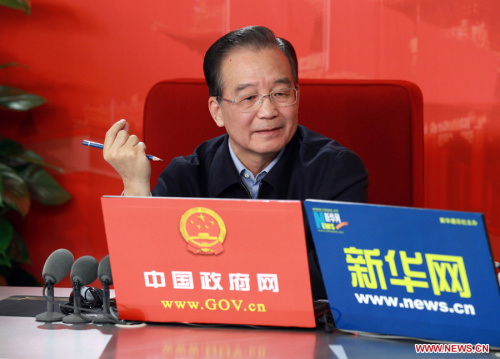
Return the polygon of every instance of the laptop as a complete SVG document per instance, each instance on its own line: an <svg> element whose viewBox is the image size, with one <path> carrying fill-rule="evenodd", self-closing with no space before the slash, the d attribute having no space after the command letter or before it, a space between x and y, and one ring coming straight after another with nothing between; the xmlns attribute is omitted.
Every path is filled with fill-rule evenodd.
<svg viewBox="0 0 500 359"><path fill-rule="evenodd" d="M304 205L316 250L333 317L337 328L342 330L426 339L432 341L443 341L487 344L500 348L500 294L483 215L475 213L325 201L307 200Z"/></svg>
<svg viewBox="0 0 500 359"><path fill-rule="evenodd" d="M101 198L104 220L119 319L153 322L204 323L298 327L316 327L309 273L302 206L300 201L280 201L149 197L120 197L106 196Z"/></svg>

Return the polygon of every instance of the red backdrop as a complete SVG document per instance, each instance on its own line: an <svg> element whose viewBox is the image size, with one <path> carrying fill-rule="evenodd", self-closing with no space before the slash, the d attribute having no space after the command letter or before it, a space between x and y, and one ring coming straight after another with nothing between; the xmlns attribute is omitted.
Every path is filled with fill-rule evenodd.
<svg viewBox="0 0 500 359"><path fill-rule="evenodd" d="M494 205L500 200L500 168L495 165L500 154L500 95L499 78L500 24L495 17L499 12L500 4L495 0L396 0L339 0L271 1L255 0L251 3L226 0L168 0L105 2L96 5L65 0L32 0L32 15L0 7L0 63L15 61L26 65L30 68L13 67L0 71L0 83L26 89L46 97L50 101L25 116L8 116L1 111L0 134L20 141L50 162L63 168L65 174L54 174L74 198L63 207L45 208L36 205L18 229L28 244L33 263L28 269L40 278L45 259L54 250L62 247L71 250L75 256L94 255L99 261L107 252L99 196L121 193L121 181L102 158L101 151L81 146L82 138L102 142L107 127L121 118L129 119L133 132L142 136L142 109L147 91L157 81L171 78L202 77L202 58L207 47L216 39L229 30L252 24L269 25L277 34L294 42L299 58L300 77L305 78L350 78L401 79L415 82L421 87L424 97L426 207L484 212L496 259L500 260L500 210ZM184 126L182 119L171 119L173 132L177 126Z"/></svg>

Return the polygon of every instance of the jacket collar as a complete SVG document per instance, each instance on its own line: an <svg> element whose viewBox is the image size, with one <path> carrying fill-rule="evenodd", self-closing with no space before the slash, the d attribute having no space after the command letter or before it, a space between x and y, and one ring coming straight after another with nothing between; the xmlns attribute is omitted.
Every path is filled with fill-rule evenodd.
<svg viewBox="0 0 500 359"><path fill-rule="evenodd" d="M208 197L213 198L219 197L222 192L231 186L241 186L241 181L237 170L231 157L229 150L229 136L226 134L221 146L216 150L208 176ZM263 186L270 187L267 189L274 193L271 197L267 196L264 198L286 198L295 160L299 153L300 141L297 131L291 141L287 144L282 157L266 175L262 180Z"/></svg>
<svg viewBox="0 0 500 359"><path fill-rule="evenodd" d="M294 164L296 163L296 159L299 155L299 148L300 142L296 132L295 134L286 146L282 157L262 180L263 184L271 187L270 190L275 193L271 196L277 199L286 199L289 192L290 177L291 179L294 169ZM270 194L265 198L271 198Z"/></svg>
<svg viewBox="0 0 500 359"><path fill-rule="evenodd" d="M208 177L208 198L216 198L227 188L234 185L240 185L240 180L239 175L230 155L229 147L228 135L226 134L221 146L219 146L215 153L213 160L210 166Z"/></svg>

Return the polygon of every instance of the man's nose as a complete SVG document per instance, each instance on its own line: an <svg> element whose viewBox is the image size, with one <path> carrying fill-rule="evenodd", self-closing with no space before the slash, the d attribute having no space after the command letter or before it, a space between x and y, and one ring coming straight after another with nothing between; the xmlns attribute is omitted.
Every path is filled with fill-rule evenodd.
<svg viewBox="0 0 500 359"><path fill-rule="evenodd" d="M272 99L271 98L271 94L267 94L269 95L261 95L260 101L260 105L262 105L266 97L267 97L270 102L273 103Z"/></svg>
<svg viewBox="0 0 500 359"><path fill-rule="evenodd" d="M265 95L261 97L260 102L259 112L261 116L265 116L274 115L277 111L276 105L274 103L271 99L271 95ZM267 101L266 99L267 96Z"/></svg>

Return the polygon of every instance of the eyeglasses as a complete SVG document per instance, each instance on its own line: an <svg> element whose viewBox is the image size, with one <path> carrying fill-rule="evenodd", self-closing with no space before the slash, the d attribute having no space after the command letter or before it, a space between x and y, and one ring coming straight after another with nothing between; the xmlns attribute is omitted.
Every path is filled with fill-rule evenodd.
<svg viewBox="0 0 500 359"><path fill-rule="evenodd" d="M294 88L286 88L282 89L278 89L273 91L268 95L254 94L247 94L236 97L232 100L225 99L221 97L217 97L218 99L226 101L232 103L237 106L238 109L243 112L251 112L259 109L262 104L265 97L269 97L270 101L277 107L285 107L290 106L296 103L298 98L299 90Z"/></svg>

